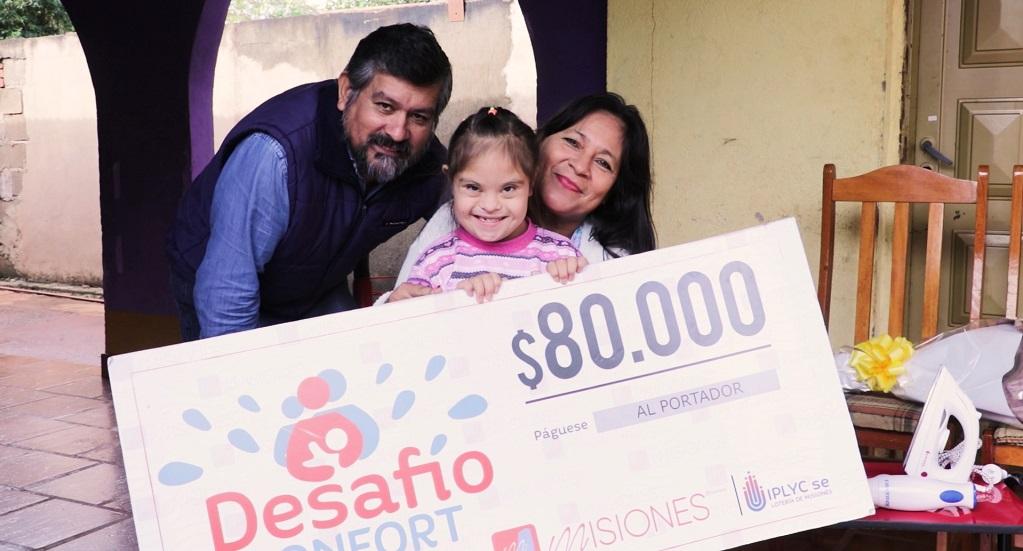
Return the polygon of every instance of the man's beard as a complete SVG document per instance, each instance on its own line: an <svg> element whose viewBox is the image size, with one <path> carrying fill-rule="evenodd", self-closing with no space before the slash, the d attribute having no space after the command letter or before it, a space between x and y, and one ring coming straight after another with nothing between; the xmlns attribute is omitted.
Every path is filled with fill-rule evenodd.
<svg viewBox="0 0 1023 551"><path fill-rule="evenodd" d="M358 172L367 182L375 184L383 184L391 181L400 175L410 166L416 163L423 155L425 148L418 151L413 151L408 140L398 142L392 139L384 133L378 132L369 135L365 144L358 146L353 145L345 123L345 132ZM377 154L371 162L368 158L368 150L373 144L393 151L394 155Z"/></svg>

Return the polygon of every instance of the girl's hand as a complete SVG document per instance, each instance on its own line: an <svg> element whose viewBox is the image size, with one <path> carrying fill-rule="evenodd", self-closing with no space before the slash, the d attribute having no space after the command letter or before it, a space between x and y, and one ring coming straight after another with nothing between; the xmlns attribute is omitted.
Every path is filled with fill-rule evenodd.
<svg viewBox="0 0 1023 551"><path fill-rule="evenodd" d="M401 284L393 290L387 299L387 303L393 302L406 299L433 294L440 292L440 288L433 288L406 282Z"/></svg>
<svg viewBox="0 0 1023 551"><path fill-rule="evenodd" d="M485 273L473 277L458 283L457 288L465 290L469 296L475 296L477 303L481 303L490 301L500 288L502 279L498 274L492 273Z"/></svg>
<svg viewBox="0 0 1023 551"><path fill-rule="evenodd" d="M581 272L588 263L585 257L579 256L577 257L564 257L548 263L546 267L548 272L553 278L556 281L563 284L573 280L576 273Z"/></svg>

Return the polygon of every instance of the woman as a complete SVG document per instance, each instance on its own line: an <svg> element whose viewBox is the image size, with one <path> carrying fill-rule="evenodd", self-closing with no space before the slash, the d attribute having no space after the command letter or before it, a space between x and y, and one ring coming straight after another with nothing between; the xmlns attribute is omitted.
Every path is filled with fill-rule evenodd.
<svg viewBox="0 0 1023 551"><path fill-rule="evenodd" d="M601 93L578 98L549 120L537 133L540 144L540 162L534 178L535 190L530 201L530 215L537 225L569 237L590 263L655 249L655 238L650 209L651 187L648 134L638 110L613 93ZM399 284L407 279L409 270L427 245L455 228L449 205L444 205L436 212L410 247L397 280ZM381 297L381 301L393 301L431 292L425 286L414 295L398 291Z"/></svg>

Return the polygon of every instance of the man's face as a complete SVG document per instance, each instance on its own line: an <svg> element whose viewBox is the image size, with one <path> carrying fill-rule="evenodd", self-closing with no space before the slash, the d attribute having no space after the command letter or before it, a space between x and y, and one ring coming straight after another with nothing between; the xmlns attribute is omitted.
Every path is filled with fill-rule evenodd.
<svg viewBox="0 0 1023 551"><path fill-rule="evenodd" d="M441 84L420 87L385 73L377 73L352 102L347 101L351 88L347 73L342 73L339 78L339 93L338 108L344 112L343 121L345 134L361 175L371 183L385 183L395 178L423 155L436 124L436 106Z"/></svg>

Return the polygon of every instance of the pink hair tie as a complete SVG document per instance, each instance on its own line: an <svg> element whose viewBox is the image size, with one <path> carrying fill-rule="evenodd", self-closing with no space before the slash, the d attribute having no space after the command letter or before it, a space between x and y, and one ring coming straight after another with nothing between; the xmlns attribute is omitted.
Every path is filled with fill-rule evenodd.
<svg viewBox="0 0 1023 551"><path fill-rule="evenodd" d="M492 116L496 116L498 113L498 111L497 107L490 107L487 114Z"/></svg>

